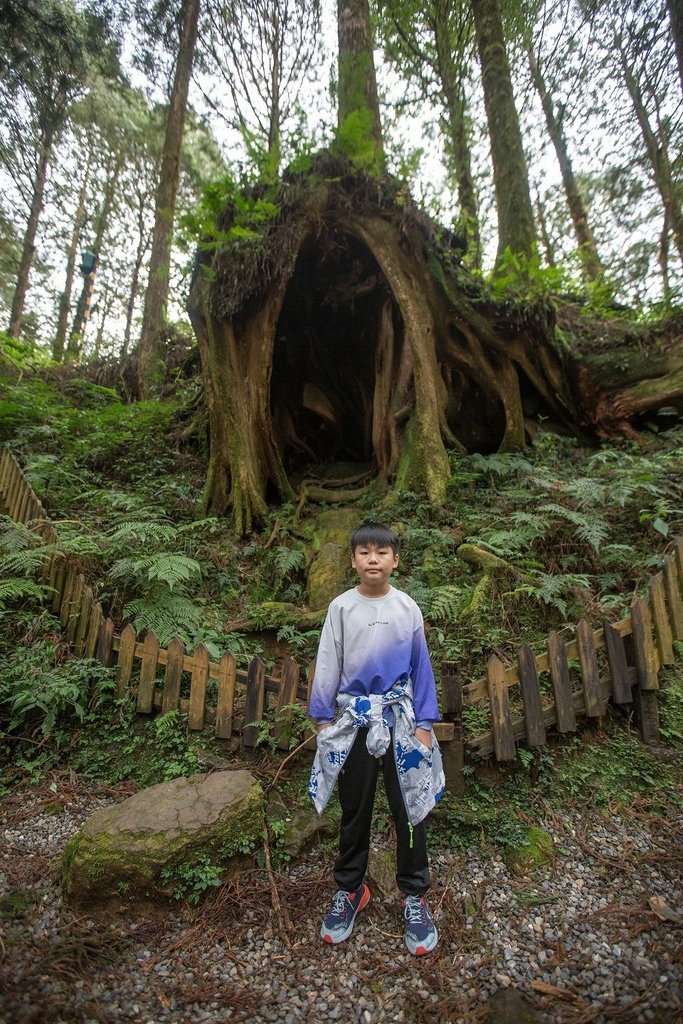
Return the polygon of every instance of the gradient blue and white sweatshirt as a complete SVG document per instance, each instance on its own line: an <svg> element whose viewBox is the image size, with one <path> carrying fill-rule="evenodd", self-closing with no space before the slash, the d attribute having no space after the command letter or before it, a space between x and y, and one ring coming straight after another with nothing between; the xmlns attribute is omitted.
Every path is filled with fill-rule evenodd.
<svg viewBox="0 0 683 1024"><path fill-rule="evenodd" d="M391 586L388 594L379 598L366 598L355 588L347 591L331 601L321 635L308 710L310 717L318 723L331 722L335 716L337 694L367 696L387 693L398 680L411 679L416 725L428 728L432 722L440 720L434 676L425 639L422 614L414 599Z"/></svg>

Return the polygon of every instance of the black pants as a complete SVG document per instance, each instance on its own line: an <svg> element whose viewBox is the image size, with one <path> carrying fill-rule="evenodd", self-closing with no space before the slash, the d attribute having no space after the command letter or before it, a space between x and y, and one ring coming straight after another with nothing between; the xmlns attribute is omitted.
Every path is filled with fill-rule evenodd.
<svg viewBox="0 0 683 1024"><path fill-rule="evenodd" d="M396 863L397 867L396 879L399 890L406 895L424 895L431 885L424 823L414 826L411 832L397 774L392 742L383 758L375 758L367 750L367 729L360 728L338 779L338 789L342 813L339 844L339 854L334 865L334 877L339 888L353 892L361 885L367 868L374 801L379 770L382 765L385 789L396 829L397 843Z"/></svg>

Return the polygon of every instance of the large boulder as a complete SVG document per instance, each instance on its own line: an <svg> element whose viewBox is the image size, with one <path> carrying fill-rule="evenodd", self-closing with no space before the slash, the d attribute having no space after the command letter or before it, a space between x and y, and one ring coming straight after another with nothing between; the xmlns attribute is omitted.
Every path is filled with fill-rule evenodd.
<svg viewBox="0 0 683 1024"><path fill-rule="evenodd" d="M350 572L350 558L349 541L353 531L359 523L360 516L356 509L329 509L317 515L313 542L317 555L310 565L308 575L308 604L311 609L326 609L332 599L346 589Z"/></svg>
<svg viewBox="0 0 683 1024"><path fill-rule="evenodd" d="M249 771L239 770L196 775L189 778L179 778L145 789L119 804L98 810L68 843L63 853L64 891L75 902L88 903L124 897L165 898L182 890L193 877L206 880L231 877L251 864L253 852L260 845L264 826L264 796L260 785Z"/></svg>

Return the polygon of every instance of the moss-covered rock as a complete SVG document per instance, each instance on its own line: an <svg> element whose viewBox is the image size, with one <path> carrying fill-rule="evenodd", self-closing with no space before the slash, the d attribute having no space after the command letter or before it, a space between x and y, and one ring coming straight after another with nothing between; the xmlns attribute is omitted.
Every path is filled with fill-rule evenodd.
<svg viewBox="0 0 683 1024"><path fill-rule="evenodd" d="M311 803L293 808L287 808L282 798L275 794L268 800L267 815L271 831L276 835L278 848L289 857L296 857L308 849L316 840L335 836L338 832L341 813L337 800L332 800L323 815L318 814Z"/></svg>
<svg viewBox="0 0 683 1024"><path fill-rule="evenodd" d="M356 509L327 510L317 517L313 542L318 554L311 564L308 576L308 602L312 609L326 609L331 600L343 591L346 587L350 563L349 539L358 524L360 516Z"/></svg>
<svg viewBox="0 0 683 1024"><path fill-rule="evenodd" d="M179 868L201 863L221 867L223 878L230 877L251 864L253 852L260 843L263 830L263 792L257 780L248 771L226 771L177 779L141 791L120 804L98 810L67 845L63 854L63 880L65 894L75 902L90 903L121 897L165 898L172 894L172 878Z"/></svg>
<svg viewBox="0 0 683 1024"><path fill-rule="evenodd" d="M517 874L525 874L540 866L551 863L555 855L555 844L549 833L537 826L531 826L528 831L526 841L506 848L504 859L509 870Z"/></svg>

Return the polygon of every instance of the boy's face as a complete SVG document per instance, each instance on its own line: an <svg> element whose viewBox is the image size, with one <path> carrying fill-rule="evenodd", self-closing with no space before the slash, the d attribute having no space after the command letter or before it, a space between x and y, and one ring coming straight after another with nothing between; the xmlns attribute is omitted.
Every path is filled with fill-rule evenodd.
<svg viewBox="0 0 683 1024"><path fill-rule="evenodd" d="M395 555L391 546L370 544L356 546L353 553L351 563L360 578L360 592L368 594L382 594L388 592L388 581L393 571L398 566L398 555Z"/></svg>

